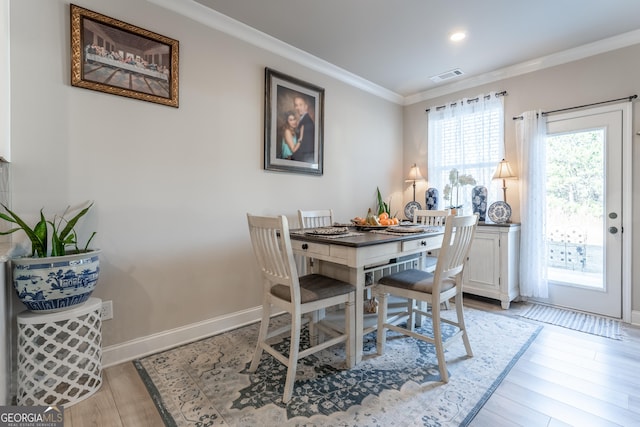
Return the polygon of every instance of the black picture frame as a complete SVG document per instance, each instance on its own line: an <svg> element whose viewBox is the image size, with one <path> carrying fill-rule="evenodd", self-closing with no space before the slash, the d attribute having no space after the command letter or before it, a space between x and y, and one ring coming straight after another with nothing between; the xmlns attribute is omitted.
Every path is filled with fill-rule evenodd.
<svg viewBox="0 0 640 427"><path fill-rule="evenodd" d="M175 40L78 6L71 3L70 7L71 25L71 84L74 86L161 104L178 108L178 94L179 42Z"/></svg>
<svg viewBox="0 0 640 427"><path fill-rule="evenodd" d="M324 108L324 89L317 86L266 67L265 72L265 112L264 157L264 170L317 175L322 175L324 168L323 148ZM285 135L289 136L289 141L300 140L293 148L291 156L286 158ZM296 126L295 131L291 124L290 117L295 117ZM306 114L302 114L304 109L305 104L307 109Z"/></svg>

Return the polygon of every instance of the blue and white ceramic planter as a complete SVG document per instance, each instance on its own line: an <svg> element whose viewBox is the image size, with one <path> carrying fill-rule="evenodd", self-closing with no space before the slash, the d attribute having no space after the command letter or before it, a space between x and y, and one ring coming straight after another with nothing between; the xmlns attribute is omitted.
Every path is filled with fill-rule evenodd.
<svg viewBox="0 0 640 427"><path fill-rule="evenodd" d="M73 254L57 257L33 258L29 257L12 259L13 286L20 300L29 310L37 312L48 312L59 311L83 303L89 298L97 283L99 274L99 256L100 250L92 250L88 252Z"/></svg>

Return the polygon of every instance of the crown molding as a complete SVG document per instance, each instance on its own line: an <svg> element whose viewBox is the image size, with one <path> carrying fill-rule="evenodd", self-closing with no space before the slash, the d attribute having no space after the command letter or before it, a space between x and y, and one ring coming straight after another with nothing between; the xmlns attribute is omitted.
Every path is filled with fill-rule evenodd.
<svg viewBox="0 0 640 427"><path fill-rule="evenodd" d="M192 0L146 0L149 2L169 10L234 37L314 70L384 99L402 105L404 101L404 97L354 74L277 39Z"/></svg>
<svg viewBox="0 0 640 427"><path fill-rule="evenodd" d="M404 106L408 105L467 89L521 75L586 58L592 56L640 43L640 29L629 32L567 50L538 58L494 71L465 79L429 90L405 97Z"/></svg>
<svg viewBox="0 0 640 427"><path fill-rule="evenodd" d="M574 48L552 54L479 75L470 77L428 90L404 97L396 93L277 39L192 0L146 0L149 2L201 23L206 26L215 29L316 71L389 101L406 106L456 92L578 60L613 50L640 43L640 30L636 30Z"/></svg>

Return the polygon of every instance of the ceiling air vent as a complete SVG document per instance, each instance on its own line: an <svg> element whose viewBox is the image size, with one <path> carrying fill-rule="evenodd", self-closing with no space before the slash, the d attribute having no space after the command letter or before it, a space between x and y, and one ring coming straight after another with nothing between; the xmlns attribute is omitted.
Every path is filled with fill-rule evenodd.
<svg viewBox="0 0 640 427"><path fill-rule="evenodd" d="M433 81L437 83L450 79L460 76L464 74L464 72L458 68L451 70L429 78Z"/></svg>

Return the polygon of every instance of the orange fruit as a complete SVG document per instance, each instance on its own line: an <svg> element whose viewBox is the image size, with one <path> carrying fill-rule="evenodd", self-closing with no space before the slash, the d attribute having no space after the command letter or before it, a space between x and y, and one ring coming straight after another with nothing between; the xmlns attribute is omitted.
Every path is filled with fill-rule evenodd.
<svg viewBox="0 0 640 427"><path fill-rule="evenodd" d="M389 219L389 214L385 212L381 212L383 213L380 213L378 217L380 221L381 220L384 220Z"/></svg>

